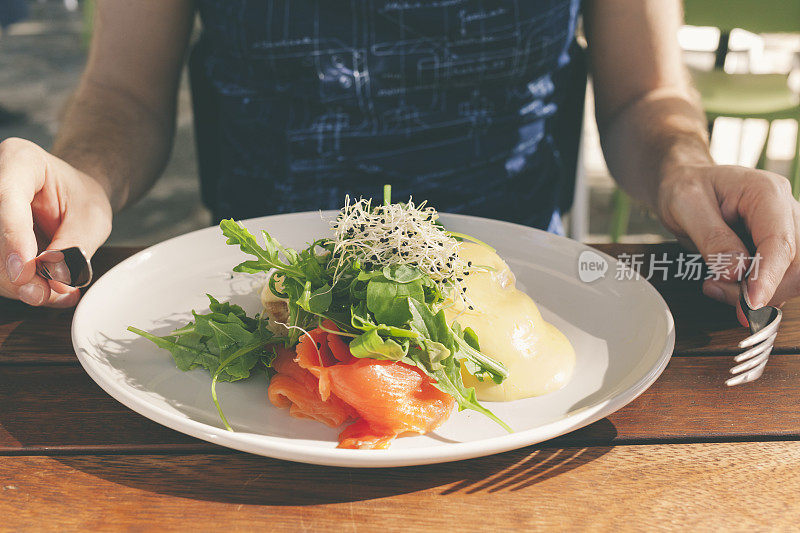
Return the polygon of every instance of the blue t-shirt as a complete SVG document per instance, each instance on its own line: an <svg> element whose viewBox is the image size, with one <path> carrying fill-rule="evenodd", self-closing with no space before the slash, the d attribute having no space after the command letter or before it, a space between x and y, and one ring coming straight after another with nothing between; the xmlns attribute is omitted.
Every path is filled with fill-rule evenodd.
<svg viewBox="0 0 800 533"><path fill-rule="evenodd" d="M197 0L204 29L190 59L204 200L218 219L341 207L344 195L379 197L383 183L392 183L394 200L426 200L440 211L481 215L559 231L558 210L565 205L565 184L572 181L586 72L576 59L575 28L581 0Z"/></svg>

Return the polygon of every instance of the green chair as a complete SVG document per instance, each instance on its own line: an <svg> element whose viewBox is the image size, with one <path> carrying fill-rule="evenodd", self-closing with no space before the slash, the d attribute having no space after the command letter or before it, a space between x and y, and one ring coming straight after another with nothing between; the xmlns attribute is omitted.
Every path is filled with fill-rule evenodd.
<svg viewBox="0 0 800 533"><path fill-rule="evenodd" d="M720 44L717 54L717 68L711 71L701 71L690 69L695 85L701 96L703 106L710 124L718 117L748 118L767 120L769 125L764 145L755 168L764 168L767 148L773 120L791 119L796 121L800 130L800 96L792 91L787 84L787 74L729 74L722 70L730 31L739 28L756 33L800 33L800 0L684 0L685 24L696 26L714 26L721 30ZM616 189L613 196L613 210L610 231L612 241L616 242L627 229L631 206L631 200L622 190ZM795 198L800 194L800 132L798 130L795 152L789 176Z"/></svg>

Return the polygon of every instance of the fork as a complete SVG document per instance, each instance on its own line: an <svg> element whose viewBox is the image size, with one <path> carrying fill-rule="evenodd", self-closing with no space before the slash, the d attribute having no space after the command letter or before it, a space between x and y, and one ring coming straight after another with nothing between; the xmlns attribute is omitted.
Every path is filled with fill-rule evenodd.
<svg viewBox="0 0 800 533"><path fill-rule="evenodd" d="M36 257L36 273L48 280L54 280L73 287L80 288L87 286L91 282L92 276L91 264L80 247L71 247L61 250L46 250Z"/></svg>
<svg viewBox="0 0 800 533"><path fill-rule="evenodd" d="M729 386L744 384L758 379L762 374L774 345L775 340L782 317L782 311L772 306L766 306L754 310L749 298L746 279L740 283L739 301L750 330L752 334L738 344L739 348L747 349L734 358L737 365L730 369L730 373L735 375L724 382Z"/></svg>

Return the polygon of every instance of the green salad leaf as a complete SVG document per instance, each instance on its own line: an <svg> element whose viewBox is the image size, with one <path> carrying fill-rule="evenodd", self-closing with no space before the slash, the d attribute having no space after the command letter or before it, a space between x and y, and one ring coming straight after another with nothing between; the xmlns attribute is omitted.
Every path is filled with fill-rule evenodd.
<svg viewBox="0 0 800 533"><path fill-rule="evenodd" d="M210 312L206 314L199 314L193 311L194 321L163 336L157 336L130 325L128 330L145 338L171 353L178 369L185 371L200 368L206 369L213 375L212 386L212 396L221 418L227 428L231 429L216 397L216 382L221 381L236 381L250 377L252 371L260 361L266 367L270 366L274 357L274 352L266 347L279 340L266 327L265 321L248 317L240 306L218 301L208 294Z"/></svg>
<svg viewBox="0 0 800 533"><path fill-rule="evenodd" d="M220 369L220 364L232 355L237 354L236 358L220 370L218 381L235 381L249 377L252 370L259 361L264 361L267 366L271 363L272 354L263 348L274 341L273 334L265 326L264 321L248 317L240 306L217 301L213 296L208 295L210 302L210 313L206 314L193 313L194 321L163 336L157 336L132 326L127 329L150 340L160 347L170 351L177 367L184 371L196 368L203 368L213 373Z"/></svg>
<svg viewBox="0 0 800 533"><path fill-rule="evenodd" d="M407 340L403 341L399 343L391 338L382 338L377 327L354 338L349 345L351 354L356 357L361 358L368 358L399 361L403 359L408 351L409 344Z"/></svg>
<svg viewBox="0 0 800 533"><path fill-rule="evenodd" d="M366 300L367 309L372 312L377 321L388 325L401 326L409 322L411 318L411 312L407 303L408 299L413 299L421 303L425 301L425 296L420 278L407 282L400 282L386 278L381 275L370 280L367 285Z"/></svg>
<svg viewBox="0 0 800 533"><path fill-rule="evenodd" d="M275 336L266 326L266 317L248 317L241 307L209 297L209 313L193 313L193 321L161 337L134 327L128 328L171 353L177 367L183 371L202 367L212 374L212 396L226 427L231 429L216 397L216 382L246 379L260 363L269 368L274 357L272 345L280 343L287 347L295 346L303 334L329 320L336 324L343 337L350 339L349 350L355 357L399 361L416 366L432 379L435 386L455 399L460 410L471 409L486 415L510 431L509 427L476 400L475 389L463 386L461 367L480 380L490 379L499 384L509 375L504 366L481 352L477 335L469 328L463 328L456 322L448 323L442 307L453 289L449 282L432 278L430 268L402 262L387 264L373 263L375 258L358 258L343 254L332 239L319 239L300 251L284 247L267 232L261 232L262 242L235 220L222 220L220 227L229 244L236 246L250 257L232 268L236 272L268 274L268 290L285 301L288 308L287 335ZM406 232L395 241L399 247L413 229L399 230ZM366 231L370 223L360 225L358 231ZM377 214L373 224L384 221ZM456 255L446 255L447 262Z"/></svg>

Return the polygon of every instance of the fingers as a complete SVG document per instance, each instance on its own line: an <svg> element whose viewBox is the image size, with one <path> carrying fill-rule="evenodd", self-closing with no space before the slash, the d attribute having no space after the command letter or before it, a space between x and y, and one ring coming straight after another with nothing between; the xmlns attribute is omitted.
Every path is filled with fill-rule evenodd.
<svg viewBox="0 0 800 533"><path fill-rule="evenodd" d="M711 185L704 182L696 181L685 184L686 190L681 191L679 199L671 208L670 212L676 223L685 231L709 266L716 263L720 280L736 280L740 272L736 271L737 262L736 258L749 256L748 251L744 244L726 222L723 217L715 192Z"/></svg>
<svg viewBox="0 0 800 533"><path fill-rule="evenodd" d="M2 186L3 173L0 173L0 255L3 259L5 268L5 275L8 282L17 285L22 285L31 281L35 275L35 265L33 260L37 253L37 244L33 226L32 214L30 208L30 202L22 192L9 185Z"/></svg>
<svg viewBox="0 0 800 533"><path fill-rule="evenodd" d="M52 291L49 300L43 305L47 307L60 308L67 308L75 306L80 298L80 290L71 287L68 292L61 294Z"/></svg>
<svg viewBox="0 0 800 533"><path fill-rule="evenodd" d="M61 249L78 245L89 258L110 234L111 210L106 193L95 180L49 154L34 144L20 139L9 139L0 143L0 295L18 299L30 305L61 307L75 305L80 295L79 291L57 281L47 280L36 274L37 234L50 241L47 249ZM55 280L68 281L70 277L64 264L55 263L48 267Z"/></svg>
<svg viewBox="0 0 800 533"><path fill-rule="evenodd" d="M44 166L40 148L33 144L19 139L9 139L0 143L0 263L4 271L0 279L0 286L6 288L3 292L31 305L41 305L50 301L51 293L49 284L35 273L35 259L38 250L31 205L36 193L41 189L43 182Z"/></svg>
<svg viewBox="0 0 800 533"><path fill-rule="evenodd" d="M13 285L5 284L0 288L0 296L19 300L29 305L60 308L65 307L70 307L76 305L80 297L80 290L70 287L65 287L61 293L55 291L48 287L48 283L38 277L30 283L19 287Z"/></svg>
<svg viewBox="0 0 800 533"><path fill-rule="evenodd" d="M76 171L65 163L59 160L53 165L57 168L66 167L60 171L75 173L76 178L75 182L64 184L67 189L64 193L71 198L72 205L64 212L59 224L52 234L51 243L47 246L47 250L58 250L76 246L80 247L89 259L109 236L111 229L112 211L105 192L98 182L86 175ZM70 190L79 185L79 191Z"/></svg>
<svg viewBox="0 0 800 533"><path fill-rule="evenodd" d="M750 299L755 307L762 307L772 300L788 269L795 259L797 247L797 239L794 214L795 202L791 195L787 180L762 173L753 177L753 181L746 185L740 201L740 214L744 219L756 247L757 261L753 266L748 282Z"/></svg>
<svg viewBox="0 0 800 533"><path fill-rule="evenodd" d="M80 247L87 258L91 258L97 250L109 236L111 228L111 216L110 207L107 211L103 206L87 205L80 209L67 212L47 248L49 250L60 250L75 246ZM58 266L53 273L58 275Z"/></svg>
<svg viewBox="0 0 800 533"><path fill-rule="evenodd" d="M63 218L62 222L48 246L48 250L60 250L75 246L79 246L89 260L107 238L111 229L111 213L110 208L106 209L99 203L91 203L79 209L68 211ZM49 282L50 289L56 294L71 294L74 289L66 284L70 281L71 275L66 265L63 261L63 254L56 254L58 261L49 265L49 271L52 278ZM48 253L54 253L46 251L41 254L42 259L48 257ZM72 301L65 298L59 302L67 302Z"/></svg>
<svg viewBox="0 0 800 533"><path fill-rule="evenodd" d="M721 302L734 306L738 304L739 287L737 282L705 280L702 286L702 291L704 295Z"/></svg>
<svg viewBox="0 0 800 533"><path fill-rule="evenodd" d="M780 283L769 303L776 306L780 306L786 301L800 295L800 256L800 222L800 204L792 198L793 210L792 208L795 233L795 247L796 251L794 259L786 270Z"/></svg>
<svg viewBox="0 0 800 533"><path fill-rule="evenodd" d="M785 178L768 172L738 167L713 166L688 168L661 184L660 196L662 221L679 237L687 235L703 256L711 271L714 264L713 257L726 258L727 267L717 264L714 279L705 281L702 291L708 296L733 305L738 302L738 287L736 282L750 262L741 260L752 255L729 225L739 221L743 221L756 249L748 282L750 298L754 306L761 307L769 303L779 305L788 298L800 295L800 261L796 257L800 242L800 211Z"/></svg>
<svg viewBox="0 0 800 533"><path fill-rule="evenodd" d="M5 277L8 282L20 286L30 283L35 278L35 265L33 261L37 252L37 244L34 230L31 203L37 191L41 186L43 173L41 156L37 153L38 147L26 141L15 139L9 139L0 143L0 256ZM34 294L36 285L26 289L26 293Z"/></svg>

